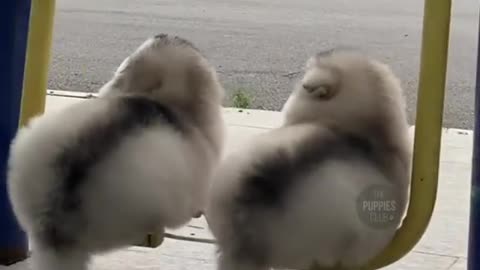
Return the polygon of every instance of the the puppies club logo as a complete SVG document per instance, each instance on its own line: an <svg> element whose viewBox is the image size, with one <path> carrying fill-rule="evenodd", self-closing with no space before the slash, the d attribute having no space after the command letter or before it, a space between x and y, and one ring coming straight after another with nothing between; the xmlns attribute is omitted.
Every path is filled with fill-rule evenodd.
<svg viewBox="0 0 480 270"><path fill-rule="evenodd" d="M399 220L401 217L398 207L398 198L393 189L380 185L373 185L361 193L357 201L357 212L361 220L368 225L375 228L382 229L397 225Z"/></svg>

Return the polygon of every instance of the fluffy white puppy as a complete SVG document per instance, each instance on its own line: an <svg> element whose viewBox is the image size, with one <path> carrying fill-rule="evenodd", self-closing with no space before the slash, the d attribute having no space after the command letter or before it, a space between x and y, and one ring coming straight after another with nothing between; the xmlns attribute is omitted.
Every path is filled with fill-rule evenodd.
<svg viewBox="0 0 480 270"><path fill-rule="evenodd" d="M211 174L218 163L223 147L224 125L221 106L224 92L213 67L189 41L179 37L163 34L148 39L121 64L110 81L101 89L99 98L81 102L55 113L48 113L34 119L19 131L11 146L8 175L8 189L15 214L32 241L34 270L77 270L86 269L91 255L134 244L151 232L163 232L164 228L175 228L185 224L204 207Z"/></svg>
<svg viewBox="0 0 480 270"><path fill-rule="evenodd" d="M210 198L205 214L211 230L217 240L219 253L218 270L262 270L271 268L306 269L314 262L323 267L341 266L348 268L364 264L385 248L402 222L408 202L410 182L411 148L402 89L399 81L387 66L373 59L354 52L332 50L318 54L307 61L306 70L303 78L284 106L284 122L282 126L258 136L241 150L231 154L223 161L212 182Z"/></svg>

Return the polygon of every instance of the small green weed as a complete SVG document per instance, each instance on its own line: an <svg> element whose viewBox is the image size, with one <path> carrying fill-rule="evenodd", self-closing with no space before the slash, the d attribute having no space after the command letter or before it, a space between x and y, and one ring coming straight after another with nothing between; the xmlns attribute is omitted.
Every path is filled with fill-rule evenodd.
<svg viewBox="0 0 480 270"><path fill-rule="evenodd" d="M233 105L233 107L244 109L248 109L252 104L252 98L242 89L238 89L234 94L232 99Z"/></svg>

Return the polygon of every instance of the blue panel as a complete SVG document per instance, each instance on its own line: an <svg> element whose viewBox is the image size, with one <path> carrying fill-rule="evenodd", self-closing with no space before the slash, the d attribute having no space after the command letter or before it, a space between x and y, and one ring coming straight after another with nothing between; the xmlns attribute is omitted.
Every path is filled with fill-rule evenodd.
<svg viewBox="0 0 480 270"><path fill-rule="evenodd" d="M479 165L480 159L480 45L480 29L479 29L477 49L477 69L476 78L475 101L475 119L474 140L474 144L472 164L471 196L470 222L469 235L468 262L468 270L480 270L480 163Z"/></svg>
<svg viewBox="0 0 480 270"><path fill-rule="evenodd" d="M23 258L28 250L28 246L25 233L21 231L11 209L6 187L6 168L8 156L9 145L18 128L24 72L26 49L27 43L31 1L29 0L3 0L0 10L0 64L0 107L0 264L8 264Z"/></svg>

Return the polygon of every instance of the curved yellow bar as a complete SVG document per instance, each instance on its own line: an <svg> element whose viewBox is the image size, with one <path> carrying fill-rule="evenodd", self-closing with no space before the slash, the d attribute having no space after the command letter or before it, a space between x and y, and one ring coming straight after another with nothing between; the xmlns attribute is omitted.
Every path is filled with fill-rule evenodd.
<svg viewBox="0 0 480 270"><path fill-rule="evenodd" d="M407 215L402 226L389 246L375 259L362 269L368 270L382 268L397 261L411 251L421 238L429 224L436 200L438 182L442 127L447 64L451 13L451 0L425 0L424 12L422 46L416 121L415 129L414 152L412 177L411 196ZM312 269L321 269L313 267Z"/></svg>
<svg viewBox="0 0 480 270"><path fill-rule="evenodd" d="M425 0L420 72L415 131L413 167L412 178L411 197L406 219L393 241L383 254L373 261L368 269L379 269L400 259L413 249L424 233L430 221L436 199L438 182L443 116L446 76L448 57L449 40L451 13L451 0Z"/></svg>
<svg viewBox="0 0 480 270"><path fill-rule="evenodd" d="M55 7L55 0L32 0L31 5L31 11L25 69L20 121L20 126L24 125L34 116L44 112L48 82L48 75L52 42Z"/></svg>

